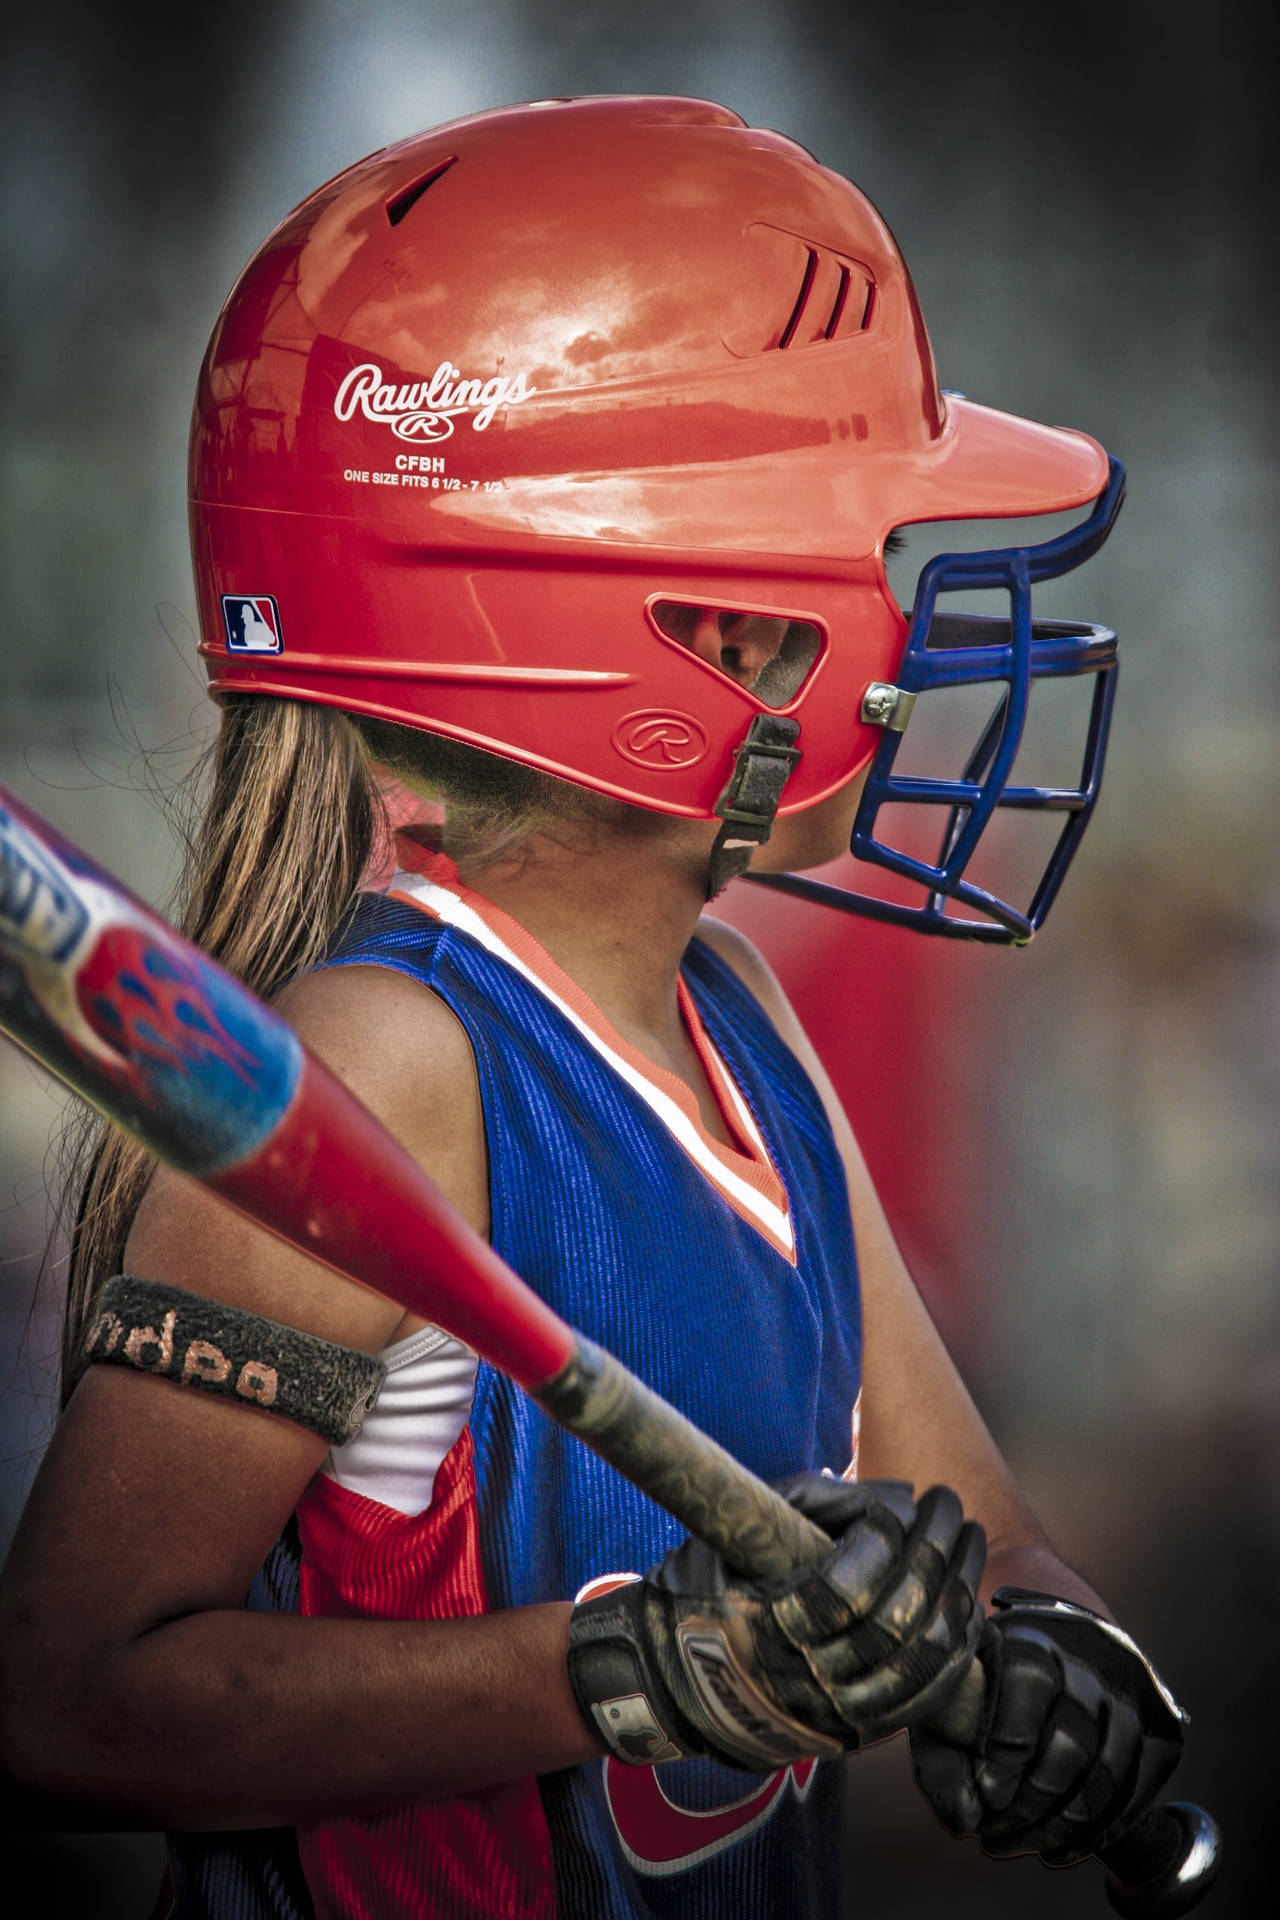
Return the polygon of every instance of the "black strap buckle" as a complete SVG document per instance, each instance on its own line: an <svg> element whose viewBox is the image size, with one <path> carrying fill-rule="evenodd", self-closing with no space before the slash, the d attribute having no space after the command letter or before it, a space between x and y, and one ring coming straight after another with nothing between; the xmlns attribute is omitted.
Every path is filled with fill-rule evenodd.
<svg viewBox="0 0 1280 1920"><path fill-rule="evenodd" d="M708 900L715 897L731 879L746 871L754 847L768 841L785 785L802 752L794 744L800 730L798 721L770 713L756 714L735 756L734 770L714 809L723 823L712 850L707 891Z"/></svg>

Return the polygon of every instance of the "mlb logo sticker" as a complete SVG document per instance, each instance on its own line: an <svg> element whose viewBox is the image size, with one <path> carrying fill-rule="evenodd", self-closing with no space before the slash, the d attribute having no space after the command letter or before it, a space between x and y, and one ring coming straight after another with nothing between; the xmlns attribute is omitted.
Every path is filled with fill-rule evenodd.
<svg viewBox="0 0 1280 1920"><path fill-rule="evenodd" d="M228 652L280 654L283 649L281 625L278 607L274 597L268 595L256 596L223 595L221 601Z"/></svg>

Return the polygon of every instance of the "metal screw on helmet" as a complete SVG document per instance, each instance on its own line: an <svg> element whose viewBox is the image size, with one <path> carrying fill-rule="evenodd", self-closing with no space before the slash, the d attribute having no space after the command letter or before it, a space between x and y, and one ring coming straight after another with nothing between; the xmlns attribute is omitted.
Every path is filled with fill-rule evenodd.
<svg viewBox="0 0 1280 1920"><path fill-rule="evenodd" d="M868 724L891 729L901 734L905 729L917 696L898 687L874 681L864 693L861 712L863 720Z"/></svg>

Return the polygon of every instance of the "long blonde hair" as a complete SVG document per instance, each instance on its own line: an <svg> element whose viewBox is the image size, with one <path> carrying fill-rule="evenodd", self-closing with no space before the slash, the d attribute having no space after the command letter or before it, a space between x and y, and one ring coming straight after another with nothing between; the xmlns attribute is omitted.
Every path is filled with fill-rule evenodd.
<svg viewBox="0 0 1280 1920"><path fill-rule="evenodd" d="M645 832L657 819L524 766L441 737L291 699L241 694L224 699L220 731L196 779L208 782L208 799L185 834L186 856L174 917L184 933L264 999L322 959L355 903L365 876L388 831L379 766L444 801L444 848L456 858L512 858L539 832L578 832L604 821ZM128 1234L156 1163L143 1146L86 1110L70 1118L63 1141L64 1196L70 1251L62 1330L61 1403L64 1407L79 1377L84 1339L102 1284L120 1270Z"/></svg>

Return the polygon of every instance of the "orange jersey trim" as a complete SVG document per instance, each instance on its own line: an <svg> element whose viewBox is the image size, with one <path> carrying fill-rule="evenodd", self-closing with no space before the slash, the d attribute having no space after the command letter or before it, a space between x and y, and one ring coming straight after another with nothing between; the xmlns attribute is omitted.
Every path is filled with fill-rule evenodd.
<svg viewBox="0 0 1280 1920"><path fill-rule="evenodd" d="M583 990L512 916L461 883L453 861L402 836L397 845L404 868L395 878L388 895L473 935L492 953L506 961L561 1008L581 1034L646 1103L729 1206L760 1233L793 1266L796 1260L795 1239L787 1193L746 1101L705 1028L683 975L676 984L680 1012L735 1147L719 1141L706 1129L693 1090L676 1074L654 1063L618 1033Z"/></svg>

